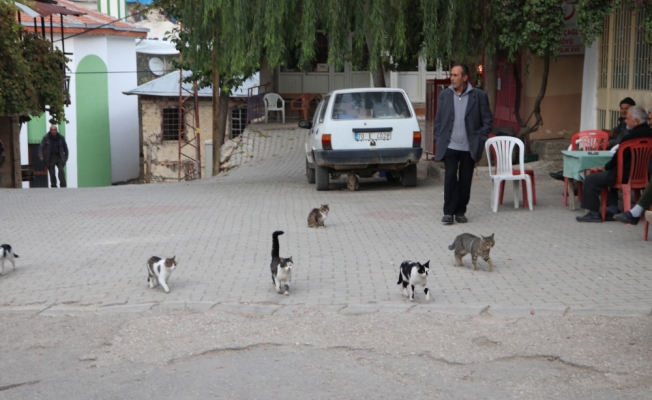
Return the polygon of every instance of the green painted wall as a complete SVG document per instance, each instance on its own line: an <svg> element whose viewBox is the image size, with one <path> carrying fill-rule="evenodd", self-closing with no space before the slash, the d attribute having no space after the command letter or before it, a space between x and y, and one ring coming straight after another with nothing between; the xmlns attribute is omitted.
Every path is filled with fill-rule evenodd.
<svg viewBox="0 0 652 400"><path fill-rule="evenodd" d="M27 123L28 143L31 144L40 144L42 139L47 132L49 128L46 123L47 121L46 116L44 113L41 117L33 118Z"/></svg>
<svg viewBox="0 0 652 400"><path fill-rule="evenodd" d="M111 186L111 159L109 117L108 84L107 68L102 59L94 55L90 55L83 58L79 63L75 77L76 89L77 143L78 187Z"/></svg>

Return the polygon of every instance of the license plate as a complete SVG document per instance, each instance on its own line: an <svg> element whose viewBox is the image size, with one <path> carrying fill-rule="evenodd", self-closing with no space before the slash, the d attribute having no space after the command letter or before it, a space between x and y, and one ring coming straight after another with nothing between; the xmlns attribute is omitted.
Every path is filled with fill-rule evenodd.
<svg viewBox="0 0 652 400"><path fill-rule="evenodd" d="M391 132L354 132L354 137L356 141L370 141L387 140L391 140Z"/></svg>

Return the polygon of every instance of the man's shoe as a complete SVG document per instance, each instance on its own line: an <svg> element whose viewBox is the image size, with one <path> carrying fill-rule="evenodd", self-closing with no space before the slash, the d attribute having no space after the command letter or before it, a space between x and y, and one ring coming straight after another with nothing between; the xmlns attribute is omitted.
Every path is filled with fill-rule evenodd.
<svg viewBox="0 0 652 400"><path fill-rule="evenodd" d="M601 218L600 214L596 215L593 215L592 212L589 212L585 215L576 217L576 221L581 222L602 222L602 218Z"/></svg>
<svg viewBox="0 0 652 400"><path fill-rule="evenodd" d="M455 217L455 221L459 223L467 223L468 221L468 219L463 215L456 215Z"/></svg>
<svg viewBox="0 0 652 400"><path fill-rule="evenodd" d="M549 176L555 180L564 181L563 170L562 171L554 172L549 173Z"/></svg>
<svg viewBox="0 0 652 400"><path fill-rule="evenodd" d="M451 215L444 215L442 218L442 222L447 225L449 225L453 224L453 216Z"/></svg>
<svg viewBox="0 0 652 400"><path fill-rule="evenodd" d="M639 222L639 218L634 217L629 210L627 212L616 214L613 217L614 219L623 223L634 225L635 225Z"/></svg>

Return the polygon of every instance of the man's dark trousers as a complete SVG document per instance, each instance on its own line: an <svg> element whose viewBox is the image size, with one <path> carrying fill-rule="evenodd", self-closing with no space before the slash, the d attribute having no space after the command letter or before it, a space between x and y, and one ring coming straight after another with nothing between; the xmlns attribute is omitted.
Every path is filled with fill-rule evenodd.
<svg viewBox="0 0 652 400"><path fill-rule="evenodd" d="M600 171L587 176L583 184L581 208L591 211L599 212L601 209L601 202L600 197L602 188L609 187L615 183L612 179L609 179L609 171ZM617 206L618 202L618 190L610 189L608 193L607 206Z"/></svg>
<svg viewBox="0 0 652 400"><path fill-rule="evenodd" d="M471 187L475 163L471 156L471 152L454 150L449 148L447 149L443 160L445 167L444 190L444 205L443 209L444 215L465 215L467 208L470 197Z"/></svg>
<svg viewBox="0 0 652 400"><path fill-rule="evenodd" d="M67 187L65 176L64 168L64 164L60 154L51 154L49 159L48 172L49 170L50 181L51 187L57 187L57 181L54 168L57 167L58 171L58 175L60 187Z"/></svg>

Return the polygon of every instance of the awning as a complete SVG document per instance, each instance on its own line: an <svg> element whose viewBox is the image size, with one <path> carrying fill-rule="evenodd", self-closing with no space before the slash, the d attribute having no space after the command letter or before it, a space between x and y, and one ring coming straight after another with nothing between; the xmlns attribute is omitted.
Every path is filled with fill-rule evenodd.
<svg viewBox="0 0 652 400"><path fill-rule="evenodd" d="M70 9L52 4L50 4L39 2L34 2L31 7L32 13L27 14L31 16L35 11L38 15L32 17L35 18L39 16L46 17L54 14L73 15L78 16L85 15L86 13L70 10ZM16 3L18 7L26 13L25 8L30 8L20 3ZM22 5L24 7L19 7Z"/></svg>

